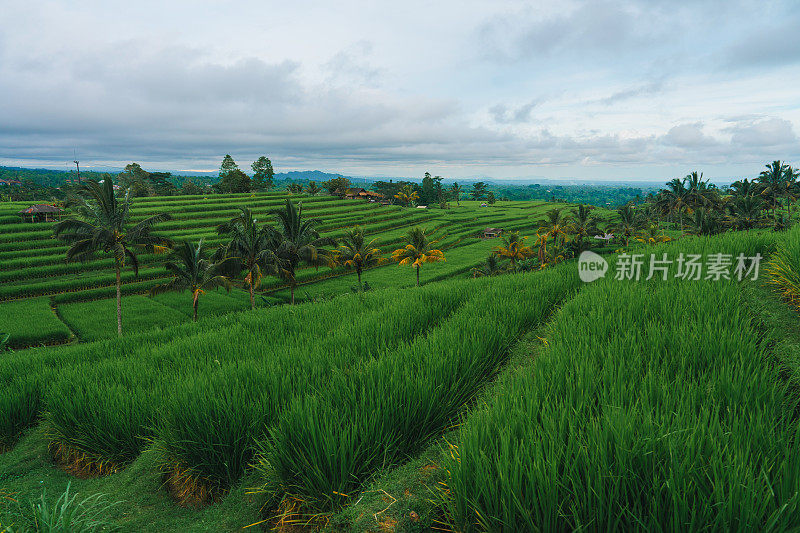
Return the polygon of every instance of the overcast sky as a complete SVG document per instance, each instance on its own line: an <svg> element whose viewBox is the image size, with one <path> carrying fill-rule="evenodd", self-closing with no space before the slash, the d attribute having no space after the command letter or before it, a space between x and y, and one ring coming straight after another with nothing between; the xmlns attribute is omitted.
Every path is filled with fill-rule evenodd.
<svg viewBox="0 0 800 533"><path fill-rule="evenodd" d="M0 164L65 168L75 149L83 167L141 162L147 169L212 170L228 152L245 168L261 153L270 156L277 170L316 169L359 175L420 176L425 170L448 177L623 179L667 179L700 169L708 178L756 175L766 162L779 158L800 165L800 2L728 1L440 1L436 2L202 1L61 1L0 0Z"/></svg>

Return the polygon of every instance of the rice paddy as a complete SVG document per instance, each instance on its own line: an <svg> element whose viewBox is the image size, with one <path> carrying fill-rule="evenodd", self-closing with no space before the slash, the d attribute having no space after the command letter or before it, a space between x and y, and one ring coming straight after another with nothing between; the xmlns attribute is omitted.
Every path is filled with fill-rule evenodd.
<svg viewBox="0 0 800 533"><path fill-rule="evenodd" d="M420 531L715 530L790 531L800 527L800 427L797 420L800 340L794 288L800 232L735 232L633 249L673 259L689 254L761 255L771 260L761 279L677 280L674 263L665 280L618 280L610 276L589 284L580 281L576 263L567 261L539 271L473 279L467 273L484 260L495 243L477 238L484 226L531 230L550 205L513 202L499 207L420 211L311 197L302 201L332 236L360 224L383 251L395 249L410 225L423 225L446 253L447 262L424 264L418 289L412 269L381 263L362 272L370 290L356 292L353 271L307 268L298 271L297 305L290 306L286 284L268 277L252 311L246 291L209 290L200 299L200 320L192 322L192 293L144 294L166 276L158 256L144 256L140 277L124 284L123 317L128 332L117 338L112 267L101 260L78 269L54 259L65 252L36 227L10 223L0 242L3 273L0 331L10 331L20 346L49 345L2 354L0 367L0 493L41 498L41 484L110 496L109 521L123 530L200 531L271 528L282 530ZM219 242L214 226L230 218L243 200L261 214L282 199L281 195L228 196L201 203L198 198L142 199L136 217L169 210L175 218L158 231ZM26 237L39 244L23 255Z"/></svg>

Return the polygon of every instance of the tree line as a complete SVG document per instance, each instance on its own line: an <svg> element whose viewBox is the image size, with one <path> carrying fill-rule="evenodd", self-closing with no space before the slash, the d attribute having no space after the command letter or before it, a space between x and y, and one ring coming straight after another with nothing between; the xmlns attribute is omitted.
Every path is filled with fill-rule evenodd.
<svg viewBox="0 0 800 533"><path fill-rule="evenodd" d="M70 244L66 254L66 261L87 261L102 253L114 259L118 335L122 335L121 271L129 265L138 277L139 265L138 253L170 254L164 265L173 278L169 281L155 286L150 291L151 295L172 291L189 291L192 297L193 319L197 320L200 297L205 291L219 287L229 288L238 286L248 290L251 308L255 309L255 294L265 276L275 276L290 288L290 302L294 305L297 269L303 266L334 268L340 266L356 272L360 289L364 269L382 262L382 251L367 239L361 227L350 228L341 241L320 234L316 228L316 220L304 218L301 203L294 204L288 198L282 208L269 211L272 224L260 223L249 208L240 208L239 214L217 227L217 233L226 237L226 242L212 251L202 242L184 241L176 245L171 239L152 233L155 226L172 218L168 213L152 216L134 225L130 224L132 197L130 189L119 197L110 179L101 183L90 181L81 183L75 209L78 217L66 219L53 226L54 236ZM399 264L415 267L418 286L420 268L426 263L444 261L444 252L435 248L423 229L416 226L407 233L405 245L392 253L392 259Z"/></svg>

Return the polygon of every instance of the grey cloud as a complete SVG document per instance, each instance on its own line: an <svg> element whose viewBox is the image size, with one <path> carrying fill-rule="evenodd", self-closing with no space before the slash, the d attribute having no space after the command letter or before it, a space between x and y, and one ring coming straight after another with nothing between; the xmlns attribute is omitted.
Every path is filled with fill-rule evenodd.
<svg viewBox="0 0 800 533"><path fill-rule="evenodd" d="M663 139L665 144L682 148L696 150L715 145L718 142L713 138L704 134L703 129L703 124L700 122L693 123L681 124L673 127L667 132Z"/></svg>
<svg viewBox="0 0 800 533"><path fill-rule="evenodd" d="M731 140L732 144L750 147L773 147L791 144L797 142L797 137L794 132L792 123L786 120L778 118L770 118L768 119L753 121L745 121L730 126L725 130L732 134Z"/></svg>
<svg viewBox="0 0 800 533"><path fill-rule="evenodd" d="M665 86L665 83L663 79L658 79L627 89L616 92L607 97L599 99L598 102L602 104L609 105L615 104L623 101L642 96L649 96L662 92Z"/></svg>
<svg viewBox="0 0 800 533"><path fill-rule="evenodd" d="M515 107L504 104L497 104L489 108L489 113L495 122L499 124L517 124L530 122L532 119L531 115L534 108L540 104L541 100L533 100L529 102Z"/></svg>

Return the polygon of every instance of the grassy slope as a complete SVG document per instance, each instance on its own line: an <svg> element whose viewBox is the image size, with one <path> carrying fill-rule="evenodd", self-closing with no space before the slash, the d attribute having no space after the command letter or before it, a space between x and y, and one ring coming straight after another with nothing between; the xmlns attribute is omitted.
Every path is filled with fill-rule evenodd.
<svg viewBox="0 0 800 533"><path fill-rule="evenodd" d="M565 208L568 204L534 202L499 202L493 207L480 207L480 202L463 201L461 206L444 211L437 208L419 212L396 207L381 208L358 201L345 201L319 197L305 199L310 217L320 212L329 213L320 218L323 228L339 235L345 226L362 224L388 257L415 221L428 230L446 251L446 263L424 265L421 274L421 283L465 275L483 260L497 243L493 241L476 241L474 234L487 226L500 226L533 234L546 209ZM12 236L17 235L19 251L0 251L0 263L13 265L2 273L15 279L1 283L5 295L67 291L53 297L59 314L82 342L115 337L113 287L107 286L111 282L109 258L83 264L63 264L64 246L57 246L51 256L37 256L43 245L59 244L51 239L40 238L33 249L25 249L25 237L48 233L51 224L4 224L0 227L13 228L17 232L6 237L13 244ZM137 279L129 272L124 272L123 326L126 332L139 332L184 321L186 295L165 295L156 299L161 305L140 296L165 273L159 263L164 258L144 255L141 276ZM217 239L213 226L232 214L239 203L254 205L259 214L266 215L268 207L284 197L272 194L266 199L244 195L221 198L223 208L205 212L195 211L204 204L202 199L185 197L142 199L135 200L135 216L173 209L177 220L164 224L165 234L175 237L182 235L182 225L191 224L192 238ZM350 291L356 284L355 274L342 270L304 268L297 273L301 284L295 296L300 300L327 298ZM405 287L415 284L414 270L390 264L365 272L364 279L371 287ZM236 289L227 294L208 294L201 299L200 315L217 315L249 308L249 300L243 291ZM25 341L14 342L17 347L30 346L56 338L69 338L70 334L51 312L46 321L61 332L32 333L29 322L17 322L13 331ZM290 295L277 279L268 278L263 281L264 294L256 300L258 305L286 304ZM0 318L0 331L11 331L11 326L4 328ZM597 211L603 217L609 217L609 212ZM29 260L40 266L25 266ZM77 299L89 301L73 303Z"/></svg>

